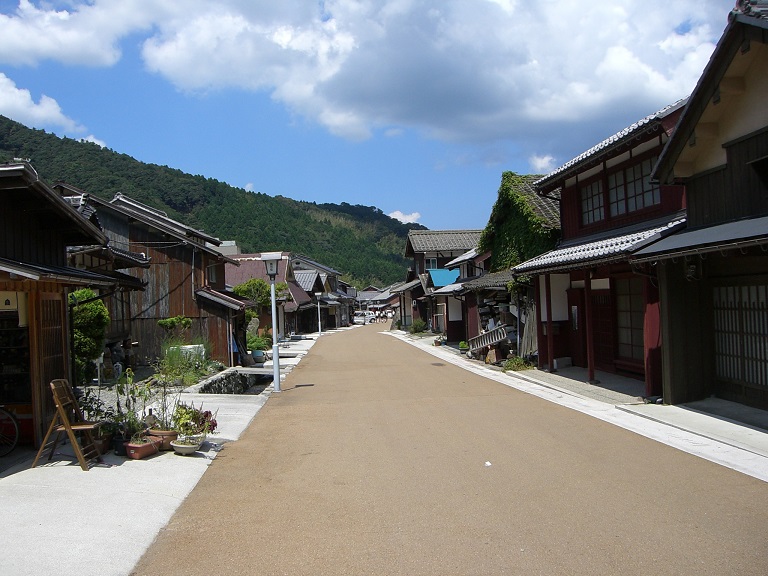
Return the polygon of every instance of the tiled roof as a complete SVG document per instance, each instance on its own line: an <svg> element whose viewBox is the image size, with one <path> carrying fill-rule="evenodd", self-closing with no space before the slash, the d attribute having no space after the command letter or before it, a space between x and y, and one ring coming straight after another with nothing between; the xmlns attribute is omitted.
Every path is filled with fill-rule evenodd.
<svg viewBox="0 0 768 576"><path fill-rule="evenodd" d="M500 271L486 274L477 278L468 281L464 283L464 288L470 290L497 288L502 288L506 289L507 284L515 278L511 269L510 269Z"/></svg>
<svg viewBox="0 0 768 576"><path fill-rule="evenodd" d="M318 270L295 270L294 275L296 281L301 287L301 288L307 292L311 292L319 275Z"/></svg>
<svg viewBox="0 0 768 576"><path fill-rule="evenodd" d="M545 196L538 193L534 187L534 183L538 181L538 176L533 175L527 177L522 181L522 185L517 190L519 194L525 198L527 203L534 212L541 220L544 227L550 229L560 229L560 219L559 202L560 194L559 190L552 192L551 196Z"/></svg>
<svg viewBox="0 0 768 576"><path fill-rule="evenodd" d="M683 107L687 101L686 97L634 123L589 149L542 178L533 183L535 188L540 189L551 187L558 181L569 176L578 171L580 166L601 153L632 139L638 134L655 126L670 114Z"/></svg>
<svg viewBox="0 0 768 576"><path fill-rule="evenodd" d="M612 230L610 236L600 238L580 239L580 242L558 248L522 263L511 269L517 275L572 270L580 268L587 264L593 265L620 261L627 258L629 254L646 246L677 230L685 224L685 217L678 216L673 219L640 229L636 226L620 230Z"/></svg>
<svg viewBox="0 0 768 576"><path fill-rule="evenodd" d="M764 0L738 0L734 8L731 13L732 16L740 14L766 20L768 20L768 1Z"/></svg>
<svg viewBox="0 0 768 576"><path fill-rule="evenodd" d="M424 230L410 230L408 236L408 240L413 251L417 253L437 251L448 251L459 250L466 251L476 247L479 241L482 230L446 230L442 231Z"/></svg>

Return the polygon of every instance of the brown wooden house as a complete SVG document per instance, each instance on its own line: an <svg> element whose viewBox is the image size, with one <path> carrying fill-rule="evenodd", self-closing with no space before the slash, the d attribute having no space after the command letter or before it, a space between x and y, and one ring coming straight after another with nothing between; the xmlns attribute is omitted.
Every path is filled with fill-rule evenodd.
<svg viewBox="0 0 768 576"><path fill-rule="evenodd" d="M18 416L22 431L22 443L38 445L54 411L49 384L52 379L65 378L71 381L70 342L68 326L68 293L77 288L88 287L100 291L110 291L118 288L120 280L105 274L74 268L67 265L67 247L90 245L105 247L108 239L99 229L84 218L38 177L33 167L27 163L19 162L0 166L0 191L4 208L0 213L0 374L0 402Z"/></svg>
<svg viewBox="0 0 768 576"><path fill-rule="evenodd" d="M410 230L406 241L405 258L412 258L413 263L407 274L406 283L392 291L399 294L399 308L401 327L410 327L415 319L421 319L428 323L432 320L433 312L427 292L427 270L445 269L446 265L456 258L477 247L482 230Z"/></svg>
<svg viewBox="0 0 768 576"><path fill-rule="evenodd" d="M193 321L189 339L209 344L211 358L229 366L235 363L233 338L238 324L244 321L245 302L225 290L224 264L235 262L215 249L220 243L218 239L172 219L165 213L118 193L110 202L91 195L81 194L79 198L68 198L71 202L90 206L109 241L111 247L129 253L142 254L150 266L136 269L135 275L145 286L144 290L130 292L130 339L139 345L131 351L139 364L148 365L160 356L166 335L156 322L162 319L185 315Z"/></svg>
<svg viewBox="0 0 768 576"><path fill-rule="evenodd" d="M665 403L681 403L714 396L768 410L768 1L740 1L729 16L728 24L681 117L674 134L663 150L655 171L661 183L685 184L688 206L687 228L635 254L636 268L642 273L657 276L660 284L663 355L663 396Z"/></svg>
<svg viewBox="0 0 768 576"><path fill-rule="evenodd" d="M558 364L587 367L590 381L595 382L596 369L644 379L647 395L661 394L661 340L658 283L652 275L636 273L630 264L631 254L683 226L685 221L684 187L676 185L659 185L651 182L651 172L684 106L681 101L635 123L600 143L534 183L539 195L560 193L561 240L557 248L513 267L514 274L534 277L536 302L539 367L555 371Z"/></svg>

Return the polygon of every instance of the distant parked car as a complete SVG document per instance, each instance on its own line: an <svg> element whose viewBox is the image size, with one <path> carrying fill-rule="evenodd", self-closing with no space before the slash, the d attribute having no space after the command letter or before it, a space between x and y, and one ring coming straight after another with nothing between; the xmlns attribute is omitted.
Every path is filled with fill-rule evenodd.
<svg viewBox="0 0 768 576"><path fill-rule="evenodd" d="M353 316L353 324L361 324L363 325L371 323L375 321L375 314L370 311L356 311Z"/></svg>

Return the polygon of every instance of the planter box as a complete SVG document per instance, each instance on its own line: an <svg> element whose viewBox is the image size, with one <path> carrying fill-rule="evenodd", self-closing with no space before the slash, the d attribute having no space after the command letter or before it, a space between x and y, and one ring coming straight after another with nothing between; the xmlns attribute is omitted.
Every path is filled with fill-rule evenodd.
<svg viewBox="0 0 768 576"><path fill-rule="evenodd" d="M159 451L159 442L156 440L152 441L150 438L150 441L140 444L129 442L125 443L126 454L129 458L136 459L140 459L155 454Z"/></svg>

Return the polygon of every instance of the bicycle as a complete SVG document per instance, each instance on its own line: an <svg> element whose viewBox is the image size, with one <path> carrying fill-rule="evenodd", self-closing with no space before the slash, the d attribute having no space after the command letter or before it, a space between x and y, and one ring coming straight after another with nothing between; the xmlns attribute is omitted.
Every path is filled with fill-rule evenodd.
<svg viewBox="0 0 768 576"><path fill-rule="evenodd" d="M0 406L0 457L5 456L14 450L18 443L19 437L19 425L16 417L3 406Z"/></svg>

